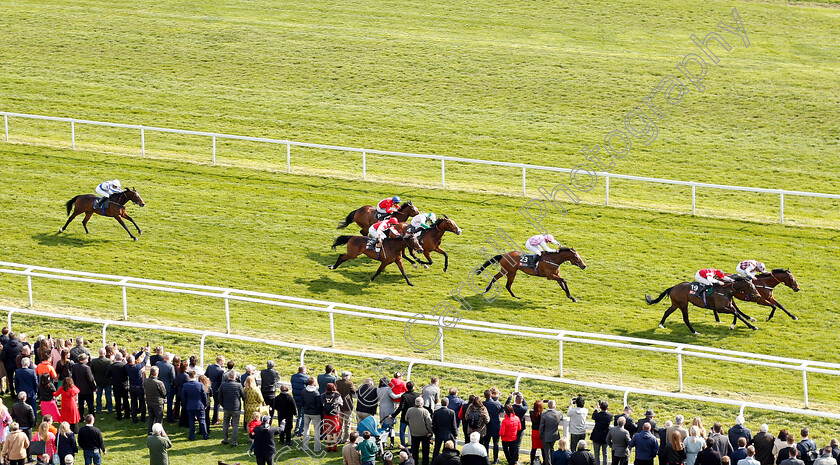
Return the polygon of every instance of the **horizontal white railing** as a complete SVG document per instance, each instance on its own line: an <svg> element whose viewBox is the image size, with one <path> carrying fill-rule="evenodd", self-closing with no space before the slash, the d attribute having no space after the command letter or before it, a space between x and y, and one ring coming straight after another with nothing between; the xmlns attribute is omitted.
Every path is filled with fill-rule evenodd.
<svg viewBox="0 0 840 465"><path fill-rule="evenodd" d="M362 153L362 180L366 179L367 167L367 154L438 160L441 164L441 187L446 188L446 162L488 165L521 169L522 175L522 194L527 195L526 170L572 173L572 169L539 165L436 155L400 152L301 142L281 139L235 135L203 131L185 130L141 125L117 123L0 111L4 119L5 141L9 141L9 117L70 123L71 146L74 150L76 146L75 124L80 124L139 130L141 153L144 157L146 153L145 131L208 137L212 138L212 163L216 164L217 139L228 139L264 143L286 145L286 171L291 172L291 146ZM604 172L596 172L597 176L605 178L605 204L609 206L610 178L662 184L681 185L691 187L691 213L696 214L696 188L707 188L779 195L779 214L780 222L784 223L784 196L796 196L840 199L840 194L835 194L728 185L647 177Z"/></svg>
<svg viewBox="0 0 840 465"><path fill-rule="evenodd" d="M229 300L240 301L329 314L330 346L336 346L334 315L423 325L438 327L440 362L445 360L444 331L439 317L401 311L229 288L60 269L0 261L0 274L25 276L27 280L29 307L34 305L32 277L119 287L122 291L123 319L128 320L127 288L214 298L224 300L226 332L231 333ZM564 343L576 343L593 346L676 355L679 390L684 389L683 356L801 372L805 407L809 403L808 372L840 376L840 363L833 363L745 352L672 342L614 335L516 325L467 319L461 319L450 331L469 331L491 334L558 341L558 373L562 378L564 371Z"/></svg>
<svg viewBox="0 0 840 465"><path fill-rule="evenodd" d="M828 412L732 399L679 393L602 383L583 381L531 373L432 360L380 354L315 346L220 332L182 327L174 327L155 324L108 320L104 319L58 314L6 306L0 306L0 311L7 311L8 328L12 328L13 315L20 314L43 318L60 319L83 323L102 325L102 343L104 347L107 343L107 327L112 326L189 334L200 336L199 347L200 366L204 366L204 350L206 337L212 337L251 343L259 343L273 346L300 350L300 363L304 365L306 352L315 352L370 359L388 359L409 364L405 379L410 380L412 368L416 365L423 365L442 368L472 371L515 378L514 390L519 390L520 380L525 379L563 384L594 389L622 392L624 405L628 405L628 398L630 394L644 395L735 406L740 408L739 414L743 414L746 408L760 409L814 417L840 419L840 414Z"/></svg>

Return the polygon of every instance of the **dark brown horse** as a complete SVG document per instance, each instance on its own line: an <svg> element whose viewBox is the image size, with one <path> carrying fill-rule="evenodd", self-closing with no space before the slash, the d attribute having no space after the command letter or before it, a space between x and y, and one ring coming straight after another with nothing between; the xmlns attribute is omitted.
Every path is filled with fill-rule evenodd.
<svg viewBox="0 0 840 465"><path fill-rule="evenodd" d="M488 292L494 283L503 276L507 276L506 287L512 297L520 299L512 293L511 287L517 272L520 270L529 275L541 277L558 282L568 298L574 302L578 302L570 293L566 280L559 275L559 265L567 261L585 270L586 265L575 249L563 247L553 252L544 251L536 268L524 267L520 265L521 252L513 251L502 255L498 255L488 260L476 269L476 276L493 263L499 264L501 269L491 280L484 292Z"/></svg>
<svg viewBox="0 0 840 465"><path fill-rule="evenodd" d="M368 250L366 246L369 238L366 236L358 236L342 235L337 238L331 247L335 250L338 245L347 245L347 254L340 254L335 264L328 267L330 269L335 269L342 263L346 261L351 260L363 254L374 260L382 262L376 272L370 279L371 282L379 275L386 266L392 263L396 263L400 271L408 284L413 286L406 274L402 262L402 253L407 246L421 253L422 249L415 236L411 235L404 235L398 238L387 238L382 241L382 246L379 255L373 250Z"/></svg>
<svg viewBox="0 0 840 465"><path fill-rule="evenodd" d="M719 285L714 285L711 295L707 297L705 301L701 295L694 295L689 293L691 282L683 282L665 290L655 299L646 294L645 299L649 305L659 303L667 294L671 300L671 305L665 312L658 327L663 328L666 318L678 308L681 310L685 324L695 334L699 334L690 323L688 313L688 307L689 303L701 308L711 308L715 314L720 313L733 314L736 319L741 319L750 329L757 330L748 320L734 305L732 299L735 293L744 293L749 296L756 296L758 291L750 280L736 275L730 283Z"/></svg>
<svg viewBox="0 0 840 465"><path fill-rule="evenodd" d="M367 235L370 226L377 222L375 217L376 207L368 205L359 208L349 213L345 219L339 223L337 229L343 229L354 222L360 226L362 235ZM413 205L412 201L407 201L400 206L398 211L389 216L396 217L399 222L404 222L409 218L420 214L419 209Z"/></svg>
<svg viewBox="0 0 840 465"><path fill-rule="evenodd" d="M418 241L422 247L424 256L429 261L425 262L415 256L413 250L410 250L411 256L426 268L433 263L430 254L433 251L443 255L445 260L443 271L446 272L448 268L448 254L440 248L443 236L445 232L452 232L459 236L462 231L453 221L444 214L442 219L438 219L429 229L425 229L420 232ZM403 257L417 269L417 264L403 253ZM396 226L401 226L403 222L394 226L397 231L401 230Z"/></svg>
<svg viewBox="0 0 840 465"><path fill-rule="evenodd" d="M126 204L130 201L142 207L146 205L134 188L110 195L107 202L103 201L105 208L94 208L94 203L97 197L91 194L85 195L78 195L66 202L67 214L70 216L64 226L59 229L59 232L63 232L74 218L84 212L85 217L82 221L85 232L88 233L87 223L94 213L104 216L115 218L128 233L133 240L138 240L128 229L122 218L128 219L137 229L138 235L142 234L141 230L134 220L126 214Z"/></svg>
<svg viewBox="0 0 840 465"><path fill-rule="evenodd" d="M773 290L779 284L783 284L791 288L794 292L798 292L800 288L792 272L788 269L774 269L769 273L758 274L753 282L758 292L754 298L750 298L746 293L736 293L733 297L743 301L754 302L760 305L771 307L771 312L765 321L770 321L774 315L777 308L781 309L790 317L794 320L799 319L791 313L780 304L773 296ZM752 321L756 320L741 312L746 317ZM732 320L734 325L736 320Z"/></svg>

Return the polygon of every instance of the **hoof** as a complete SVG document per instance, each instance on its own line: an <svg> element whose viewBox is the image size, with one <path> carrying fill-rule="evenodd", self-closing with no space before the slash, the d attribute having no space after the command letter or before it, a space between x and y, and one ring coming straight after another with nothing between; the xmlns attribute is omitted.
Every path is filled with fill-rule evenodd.
<svg viewBox="0 0 840 465"><path fill-rule="evenodd" d="M733 324L734 325L730 325L729 328L730 330L734 330L735 329L735 325Z"/></svg>
<svg viewBox="0 0 840 465"><path fill-rule="evenodd" d="M445 268L444 267L443 272L447 272L447 269Z"/></svg>
<svg viewBox="0 0 840 465"><path fill-rule="evenodd" d="M754 331L758 330L758 328L754 326L750 328L750 329Z"/></svg>
<svg viewBox="0 0 840 465"><path fill-rule="evenodd" d="M701 333L696 331L694 331L693 334L696 335L701 335Z"/></svg>
<svg viewBox="0 0 840 465"><path fill-rule="evenodd" d="M137 241L139 239L136 237L132 237L133 241Z"/></svg>
<svg viewBox="0 0 840 465"><path fill-rule="evenodd" d="M408 282L406 283L410 286L414 286L415 285L410 282Z"/></svg>
<svg viewBox="0 0 840 465"><path fill-rule="evenodd" d="M328 268L328 269L332 270L335 269L333 265L329 265Z"/></svg>
<svg viewBox="0 0 840 465"><path fill-rule="evenodd" d="M795 316L792 317L792 318L794 321L799 320L799 318Z"/></svg>
<svg viewBox="0 0 840 465"><path fill-rule="evenodd" d="M59 228L59 231L58 232L60 233L64 231L64 229L63 228Z"/></svg>
<svg viewBox="0 0 840 465"><path fill-rule="evenodd" d="M577 303L578 301L577 299L572 297L571 300L573 303Z"/></svg>
<svg viewBox="0 0 840 465"><path fill-rule="evenodd" d="M423 265L424 269L429 269L429 266L427 265Z"/></svg>
<svg viewBox="0 0 840 465"><path fill-rule="evenodd" d="M770 321L771 319L772 318L768 316L765 321Z"/></svg>
<svg viewBox="0 0 840 465"><path fill-rule="evenodd" d="M751 317L749 320L752 322L756 322L757 321L756 319Z"/></svg>
<svg viewBox="0 0 840 465"><path fill-rule="evenodd" d="M663 324L659 324L658 327L662 329L666 329L665 328ZM695 334L697 334L696 332Z"/></svg>
<svg viewBox="0 0 840 465"><path fill-rule="evenodd" d="M417 269L418 267L416 263L415 263L411 265L414 267L412 268Z"/></svg>

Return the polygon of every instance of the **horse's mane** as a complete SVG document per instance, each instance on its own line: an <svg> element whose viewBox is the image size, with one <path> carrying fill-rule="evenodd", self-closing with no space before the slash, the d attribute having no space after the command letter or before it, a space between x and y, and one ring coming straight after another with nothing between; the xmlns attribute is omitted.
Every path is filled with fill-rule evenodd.
<svg viewBox="0 0 840 465"><path fill-rule="evenodd" d="M787 273L788 271L789 270L778 268L776 269L772 269L771 273Z"/></svg>
<svg viewBox="0 0 840 465"><path fill-rule="evenodd" d="M750 281L747 277L736 274L734 274L730 277L735 281Z"/></svg>
<svg viewBox="0 0 840 465"><path fill-rule="evenodd" d="M412 201L410 200L409 200L400 205L399 210L397 211L402 211L406 208L412 205Z"/></svg>
<svg viewBox="0 0 840 465"><path fill-rule="evenodd" d="M558 249L559 250L548 252L549 251L543 252L544 254L551 253L570 252L574 252L574 249L570 247L562 247Z"/></svg>
<svg viewBox="0 0 840 465"><path fill-rule="evenodd" d="M758 274L757 277L768 277L773 275L777 273L781 273L784 274L788 273L788 270L779 268L775 268L777 269L772 269L771 272L766 272Z"/></svg>

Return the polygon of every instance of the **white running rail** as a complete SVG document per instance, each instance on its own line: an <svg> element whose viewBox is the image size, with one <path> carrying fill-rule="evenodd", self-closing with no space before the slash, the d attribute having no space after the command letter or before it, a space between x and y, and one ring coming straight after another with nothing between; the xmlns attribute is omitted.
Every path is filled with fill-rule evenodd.
<svg viewBox="0 0 840 465"><path fill-rule="evenodd" d="M146 144L145 135L147 131L208 137L212 139L212 163L216 164L217 139L228 139L264 143L286 145L286 171L291 172L291 146L362 153L362 180L366 179L367 165L367 154L439 160L441 168L441 187L446 188L446 162L488 165L522 169L522 195L527 196L526 181L527 170L533 170L570 173L572 169L529 164L436 155L411 153L309 143L280 139L247 136L201 131L186 130L139 125L97 121L0 111L4 119L5 141L9 142L9 118L21 118L70 123L71 147L76 148L75 125L80 124L140 130L141 155L146 156ZM596 172L597 176L605 178L605 204L609 205L610 182L611 178L662 184L682 185L691 187L691 213L696 214L696 188L704 188L770 194L779 196L779 222L784 223L784 196L796 196L840 199L840 194L823 193L727 185L646 177L603 172Z"/></svg>
<svg viewBox="0 0 840 465"><path fill-rule="evenodd" d="M520 381L526 379L551 382L595 389L623 392L624 405L628 404L629 395L634 394L696 401L740 407L739 414L743 414L746 408L760 409L814 417L840 419L840 414L792 407L714 397L671 392L618 385L583 381L531 373L438 361L377 354L358 351L319 347L240 335L181 327L174 327L152 324L109 320L51 313L6 306L0 306L0 311L7 311L8 326L12 328L12 318L15 313L43 318L61 319L77 322L102 325L102 345L107 345L107 327L113 326L172 332L199 336L200 366L204 366L204 347L207 336L251 343L257 343L300 350L300 363L304 365L306 352L317 352L354 357L376 359L388 359L408 363L407 380L411 378L411 368L416 364L452 369L473 371L515 378L515 390L518 390Z"/></svg>
<svg viewBox="0 0 840 465"><path fill-rule="evenodd" d="M438 327L439 335L440 363L445 359L443 330L440 325L439 317L408 312L236 289L157 280L60 269L0 261L0 274L26 276L30 309L34 305L33 288L33 278L87 283L122 288L123 320L129 320L127 292L128 288L214 298L223 300L225 309L226 333L231 333L229 300L231 300L325 313L329 314L330 332L330 348L336 345L334 315L416 324ZM465 331L557 341L558 347L558 375L563 378L564 364L564 343L574 343L634 351L642 351L676 355L680 391L684 389L683 356L801 372L805 407L809 403L808 373L817 373L840 376L840 363L833 363L783 357L641 338L507 324L477 320L461 319L452 331Z"/></svg>

